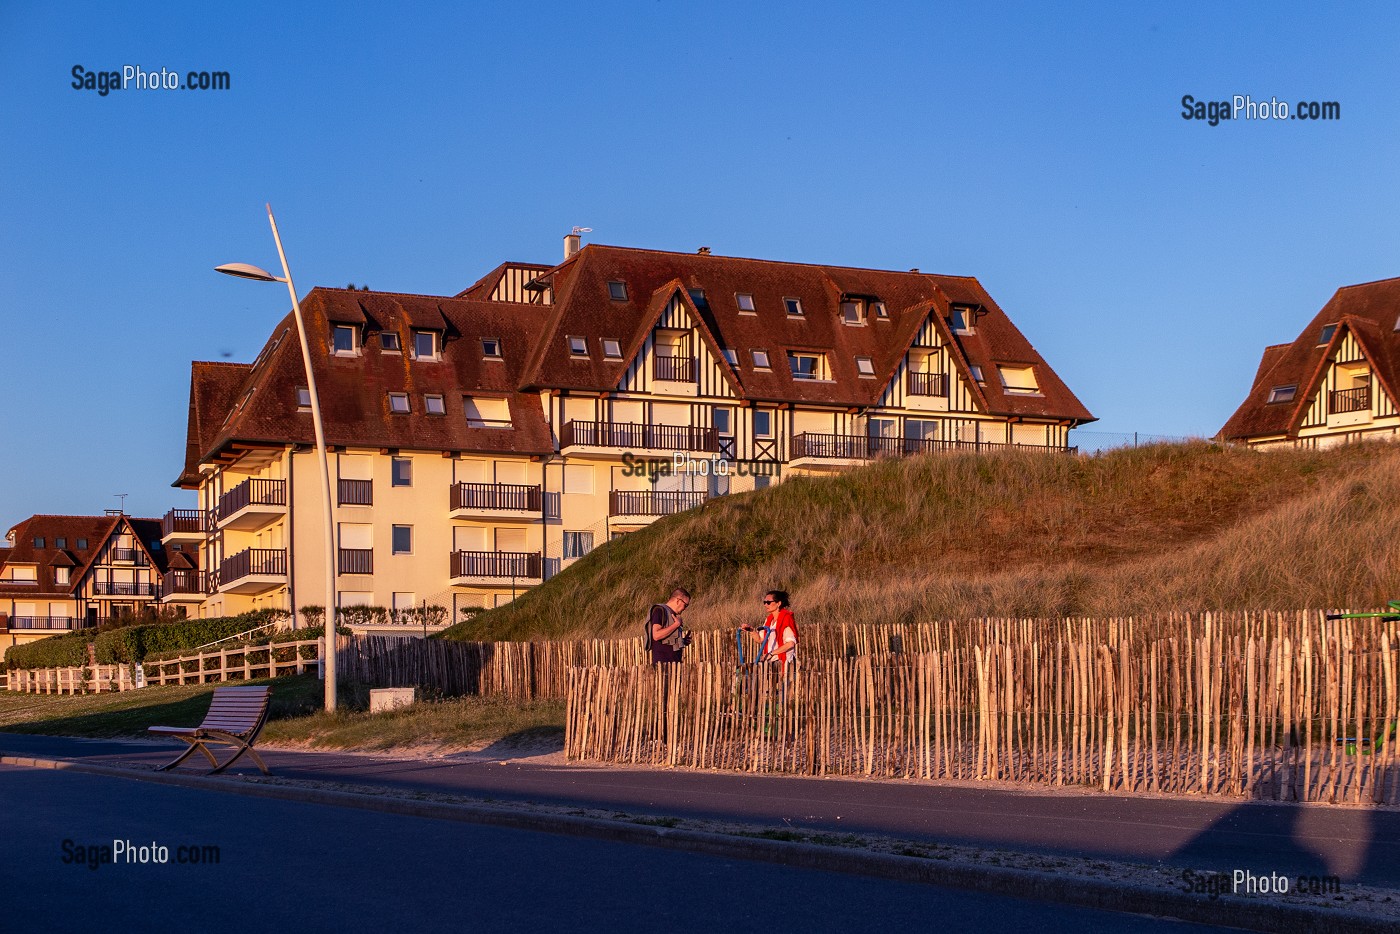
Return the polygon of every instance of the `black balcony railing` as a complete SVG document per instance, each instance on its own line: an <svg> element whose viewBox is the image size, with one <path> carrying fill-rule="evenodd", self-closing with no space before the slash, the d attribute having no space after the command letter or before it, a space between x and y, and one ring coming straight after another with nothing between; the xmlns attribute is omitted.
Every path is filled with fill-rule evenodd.
<svg viewBox="0 0 1400 934"><path fill-rule="evenodd" d="M240 510L251 505L276 506L286 506L285 480L249 479L239 484L221 495L217 512L219 520L224 520Z"/></svg>
<svg viewBox="0 0 1400 934"><path fill-rule="evenodd" d="M142 550L134 548L113 548L110 553L110 561L114 563L127 563L147 566L149 561L146 555Z"/></svg>
<svg viewBox="0 0 1400 934"><path fill-rule="evenodd" d="M353 549L339 548L338 553L338 560L337 565L339 574L373 574L373 549Z"/></svg>
<svg viewBox="0 0 1400 934"><path fill-rule="evenodd" d="M154 584L147 582L128 582L94 581L93 586L93 594L99 596L153 596L155 592Z"/></svg>
<svg viewBox="0 0 1400 934"><path fill-rule="evenodd" d="M490 510L505 510L538 513L542 510L542 488L536 485L478 483L459 482L451 485L451 509Z"/></svg>
<svg viewBox="0 0 1400 934"><path fill-rule="evenodd" d="M166 573L162 578L159 589L159 596L166 597L177 594L196 594L200 595L208 593L210 589L209 575L199 570L174 570Z"/></svg>
<svg viewBox="0 0 1400 934"><path fill-rule="evenodd" d="M373 481L367 480L338 479L338 504L343 506L348 505L360 505L367 506L372 505L373 497Z"/></svg>
<svg viewBox="0 0 1400 934"><path fill-rule="evenodd" d="M245 550L226 559L221 563L218 574L219 584L226 585L250 576L287 576L287 553L285 549L263 549L255 548Z"/></svg>
<svg viewBox="0 0 1400 934"><path fill-rule="evenodd" d="M574 420L566 423L560 433L561 448L573 445L620 448L630 450L648 449L671 451L718 452L718 437L714 428L679 425L655 425Z"/></svg>
<svg viewBox="0 0 1400 934"><path fill-rule="evenodd" d="M1364 386L1346 390L1336 390L1329 393L1329 411L1332 415L1370 410L1370 386Z"/></svg>
<svg viewBox="0 0 1400 934"><path fill-rule="evenodd" d="M208 529L205 520L206 515L204 511L196 509L170 509L161 521L162 538L175 534L204 534Z"/></svg>
<svg viewBox="0 0 1400 934"><path fill-rule="evenodd" d="M930 373L908 372L907 387L908 395L921 396L947 397L948 393L948 383L945 373Z"/></svg>
<svg viewBox="0 0 1400 934"><path fill-rule="evenodd" d="M978 452L1008 449L1050 451L1071 453L1078 449L1072 447L988 442L804 433L793 438L792 458L870 459L918 454L961 451Z"/></svg>
<svg viewBox="0 0 1400 934"><path fill-rule="evenodd" d="M657 354L654 358L654 379L678 382L697 382L697 360L693 357L661 354Z"/></svg>
<svg viewBox="0 0 1400 934"><path fill-rule="evenodd" d="M542 578L542 562L540 553L454 551L451 555L451 577L487 578L528 580Z"/></svg>
<svg viewBox="0 0 1400 934"><path fill-rule="evenodd" d="M9 619L8 627L12 629L45 630L71 630L83 627L83 619L67 617L37 616L14 616Z"/></svg>
<svg viewBox="0 0 1400 934"><path fill-rule="evenodd" d="M613 516L655 516L670 515L703 505L709 495L704 492L682 491L651 491L611 491L609 514Z"/></svg>

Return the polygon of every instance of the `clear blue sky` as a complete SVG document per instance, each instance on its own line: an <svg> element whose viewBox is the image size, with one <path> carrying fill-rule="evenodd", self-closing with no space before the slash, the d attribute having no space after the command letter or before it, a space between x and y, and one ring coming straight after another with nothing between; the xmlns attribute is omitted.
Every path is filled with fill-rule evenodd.
<svg viewBox="0 0 1400 934"><path fill-rule="evenodd" d="M1400 9L1301 5L1076 4L1071 13L1022 4L573 3L423 4L389 10L343 4L64 4L12 0L0 5L0 268L6 301L0 417L0 530L34 512L97 513L128 492L127 511L154 516L193 497L168 487L182 466L191 359L251 360L288 304L282 290L213 274L222 261L277 265L262 203L274 204L301 293L318 284L452 294L503 260L555 261L571 225L592 226L594 242L780 259L977 275L1110 433L1213 434L1243 398L1264 345L1291 340L1338 286L1399 275ZM1340 102L1341 121L1205 123L1181 119L1181 96L1224 100L1234 96ZM230 91L78 91L70 70L119 69L229 71Z"/></svg>

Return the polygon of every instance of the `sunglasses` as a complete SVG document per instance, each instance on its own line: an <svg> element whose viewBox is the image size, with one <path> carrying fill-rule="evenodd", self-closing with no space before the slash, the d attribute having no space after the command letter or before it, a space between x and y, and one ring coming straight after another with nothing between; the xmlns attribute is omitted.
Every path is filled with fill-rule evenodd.
<svg viewBox="0 0 1400 934"><path fill-rule="evenodd" d="M774 605L778 603L778 601L769 599L765 599L761 602L765 605Z"/></svg>

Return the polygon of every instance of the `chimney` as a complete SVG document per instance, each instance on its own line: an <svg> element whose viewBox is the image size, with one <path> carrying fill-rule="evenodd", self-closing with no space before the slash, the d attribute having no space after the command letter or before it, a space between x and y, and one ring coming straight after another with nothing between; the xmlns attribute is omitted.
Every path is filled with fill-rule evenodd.
<svg viewBox="0 0 1400 934"><path fill-rule="evenodd" d="M581 236L577 233L570 233L564 237L564 259L567 260L577 252L581 246Z"/></svg>
<svg viewBox="0 0 1400 934"><path fill-rule="evenodd" d="M702 246L697 251L698 255L711 255L711 248L707 246Z"/></svg>

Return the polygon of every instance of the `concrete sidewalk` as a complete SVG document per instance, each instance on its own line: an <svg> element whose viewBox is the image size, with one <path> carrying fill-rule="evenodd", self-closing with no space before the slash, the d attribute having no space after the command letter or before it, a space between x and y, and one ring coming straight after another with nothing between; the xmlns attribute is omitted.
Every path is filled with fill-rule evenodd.
<svg viewBox="0 0 1400 934"><path fill-rule="evenodd" d="M580 766L562 763L557 756L512 755L508 752L412 759L341 753L290 751L260 747L277 779L369 787L391 793L444 795L484 802L524 802L644 816L736 822L769 828L854 834L1009 850L1023 853L1109 859L1165 868L1338 877L1345 883L1400 889L1400 810L1116 796L1092 792L1051 793L886 780L827 779L659 769ZM150 768L168 761L180 747L156 743L0 734L0 755L64 759L96 765ZM258 771L244 760L230 772L256 776Z"/></svg>

